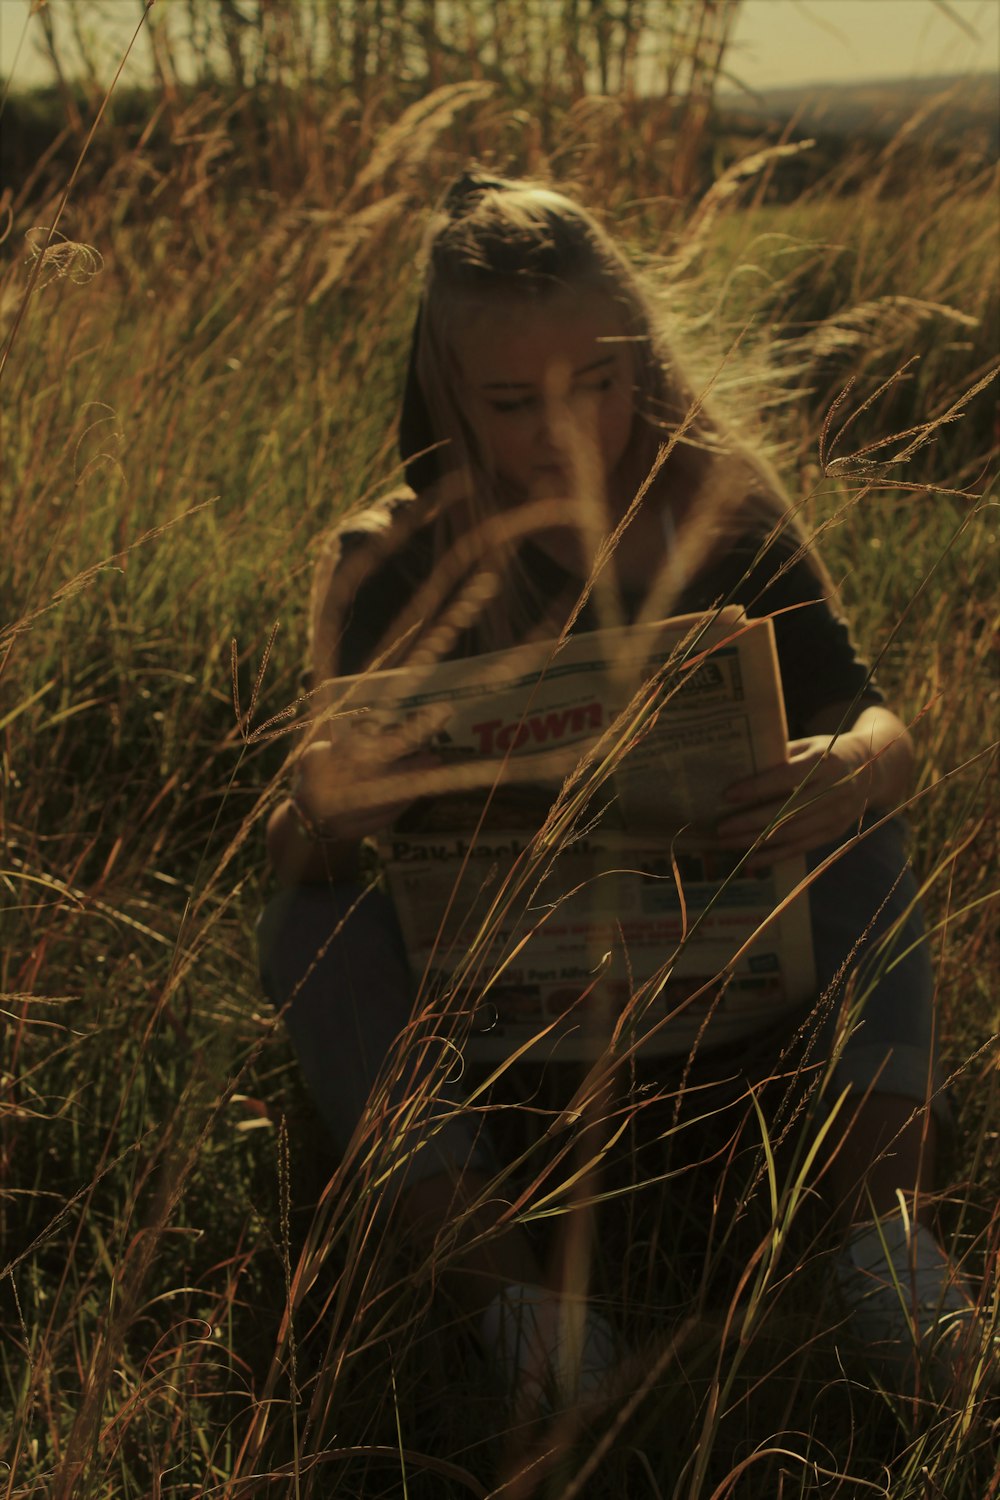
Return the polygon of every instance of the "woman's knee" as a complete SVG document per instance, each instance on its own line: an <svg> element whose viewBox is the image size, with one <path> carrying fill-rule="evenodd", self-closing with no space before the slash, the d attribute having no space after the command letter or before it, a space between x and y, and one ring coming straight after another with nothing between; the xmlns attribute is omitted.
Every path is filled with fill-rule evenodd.
<svg viewBox="0 0 1000 1500"><path fill-rule="evenodd" d="M313 1101L339 1150L344 1151L375 1094L383 1089L381 1109L395 1115L409 1101L424 1099L405 1130L390 1129L391 1176L401 1185L443 1172L455 1172L486 1160L447 1075L453 1066L453 1050L413 1031L415 991L394 908L380 889L352 884L332 887L307 886L280 891L267 906L258 925L261 978L266 994L281 1014Z"/></svg>
<svg viewBox="0 0 1000 1500"><path fill-rule="evenodd" d="M327 995L363 982L369 989L374 973L394 990L409 990L410 981L406 956L394 909L378 886L346 881L326 886L310 885L284 889L271 898L258 921L258 959L262 987L273 1004L280 1008L294 1005L304 992L318 991Z"/></svg>
<svg viewBox="0 0 1000 1500"><path fill-rule="evenodd" d="M915 1108L928 1100L941 1118L947 1117L936 1044L934 975L917 885L909 866L904 827L894 820L878 826L851 846L815 883L811 896L813 934L819 985L829 1002L826 1043L838 1056L835 1081L857 1093L878 1092L912 1099Z"/></svg>
<svg viewBox="0 0 1000 1500"><path fill-rule="evenodd" d="M822 992L834 986L843 993L850 984L855 991L883 989L907 994L910 1011L924 1012L932 1003L934 986L932 966L917 885L909 865L904 828L895 820L875 826L840 853L810 886L810 911L818 981ZM812 859L815 868L830 851L821 850Z"/></svg>

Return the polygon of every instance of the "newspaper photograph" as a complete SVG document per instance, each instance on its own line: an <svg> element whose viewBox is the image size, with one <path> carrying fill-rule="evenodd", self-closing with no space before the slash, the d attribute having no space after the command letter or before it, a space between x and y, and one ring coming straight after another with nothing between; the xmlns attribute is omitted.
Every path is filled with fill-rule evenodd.
<svg viewBox="0 0 1000 1500"><path fill-rule="evenodd" d="M404 668L341 681L337 711L351 713L373 766L421 751L421 767L405 783L415 799L377 843L422 996L441 996L446 1013L464 1017L457 1034L470 1060L495 1061L515 1052L535 1058L587 1059L606 1046L610 1035L648 1055L685 1055L709 1026L712 1047L752 1033L811 996L815 984L807 897L790 898L806 874L802 857L749 875L730 852L711 848L725 787L784 759L788 740L772 625L731 606L711 616L687 616L630 629L608 629L423 668Z"/></svg>

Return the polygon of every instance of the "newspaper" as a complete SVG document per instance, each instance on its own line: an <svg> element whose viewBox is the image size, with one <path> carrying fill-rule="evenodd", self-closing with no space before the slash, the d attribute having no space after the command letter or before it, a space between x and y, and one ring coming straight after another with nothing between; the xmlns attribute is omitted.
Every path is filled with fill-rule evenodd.
<svg viewBox="0 0 1000 1500"><path fill-rule="evenodd" d="M801 857L749 875L731 852L713 847L713 827L725 812L724 788L786 758L787 734L772 624L730 606L713 614L592 632L457 661L387 671L342 681L341 711L360 713L352 733L368 734L368 762L387 765L419 750L418 768L400 781L415 799L377 842L422 997L439 997L470 1060L496 1061L511 1055L589 1059L609 1044L639 1047L645 1055L685 1055L693 1046L729 1043L772 1022L815 992L815 976L806 896L791 899L806 874ZM370 794L358 783L353 799L391 800L377 775Z"/></svg>

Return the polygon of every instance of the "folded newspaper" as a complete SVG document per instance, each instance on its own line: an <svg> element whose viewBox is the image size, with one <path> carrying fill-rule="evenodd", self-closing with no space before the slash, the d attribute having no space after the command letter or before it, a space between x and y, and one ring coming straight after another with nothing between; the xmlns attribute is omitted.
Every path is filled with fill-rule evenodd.
<svg viewBox="0 0 1000 1500"><path fill-rule="evenodd" d="M414 801L377 842L423 1000L438 997L468 1058L490 1062L510 1055L585 1060L609 1044L640 1047L644 1055L675 1055L736 1040L765 1026L815 992L812 944L801 857L749 875L730 852L712 847L726 786L786 758L787 732L772 625L730 606L713 614L592 632L457 661L390 670L338 682L337 712L357 713L351 739L367 735L366 765L384 767L421 752L399 784ZM386 780L354 785L351 799L390 802Z"/></svg>

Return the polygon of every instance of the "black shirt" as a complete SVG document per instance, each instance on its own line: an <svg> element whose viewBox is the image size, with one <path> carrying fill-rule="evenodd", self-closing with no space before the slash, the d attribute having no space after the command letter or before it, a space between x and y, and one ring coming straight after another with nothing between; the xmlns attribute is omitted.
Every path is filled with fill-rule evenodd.
<svg viewBox="0 0 1000 1500"><path fill-rule="evenodd" d="M832 607L798 540L786 532L771 538L763 524L756 530L747 530L686 584L670 607L673 614L702 613L724 604L743 605L749 618L772 616L790 738L802 737L817 711L836 703L855 702L860 706L884 701L865 663L858 657L846 622ZM391 626L435 567L433 526L402 527L399 545L394 545L395 516L403 517L411 499L398 496L387 500L389 527L376 533L349 523L337 534L339 553L332 577L349 558L359 578L338 622L328 621L335 634L336 672L351 676L368 668L380 642L384 647ZM579 595L582 584L530 540L521 544L520 561L539 600ZM465 632L448 655L473 655L477 649L473 632ZM597 618L589 601L573 627L578 631L596 628ZM635 618L643 597L625 594L622 601L626 618Z"/></svg>

